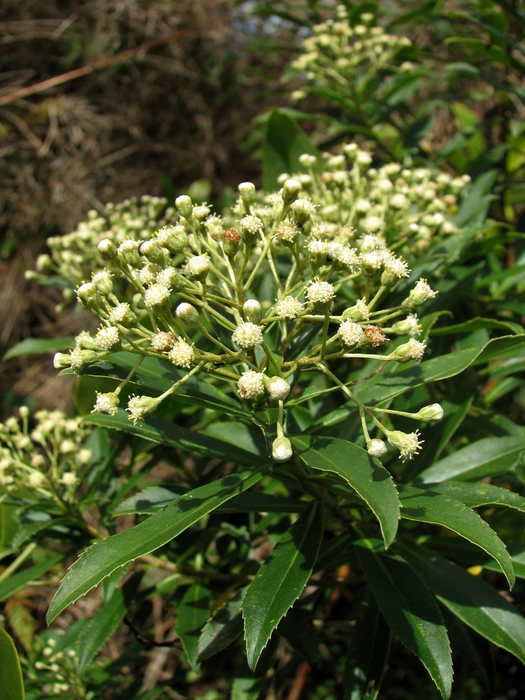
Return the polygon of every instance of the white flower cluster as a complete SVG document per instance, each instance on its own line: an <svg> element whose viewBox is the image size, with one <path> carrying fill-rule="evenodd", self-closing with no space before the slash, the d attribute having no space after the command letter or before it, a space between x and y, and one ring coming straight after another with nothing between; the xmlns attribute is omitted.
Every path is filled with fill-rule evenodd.
<svg viewBox="0 0 525 700"><path fill-rule="evenodd" d="M40 410L33 415L37 423L31 429L29 412L26 407L20 407L20 419L13 416L7 419L5 423L0 423L0 486L15 495L21 489L29 489L36 500L44 498L54 500L58 497L64 502L72 502L83 473L91 458L91 452L84 444L91 430L83 426L80 418L69 418L59 411Z"/></svg>

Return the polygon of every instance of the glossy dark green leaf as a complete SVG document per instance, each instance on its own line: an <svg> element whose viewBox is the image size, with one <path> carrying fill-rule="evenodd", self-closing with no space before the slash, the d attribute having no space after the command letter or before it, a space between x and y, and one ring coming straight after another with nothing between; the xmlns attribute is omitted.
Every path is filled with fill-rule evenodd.
<svg viewBox="0 0 525 700"><path fill-rule="evenodd" d="M478 318L469 319L469 320L459 324L434 328L430 332L430 336L451 335L455 335L463 333L469 333L476 330L483 329L494 329L504 331L510 331L517 335L525 333L523 327L519 324L512 322L486 318Z"/></svg>
<svg viewBox="0 0 525 700"><path fill-rule="evenodd" d="M414 569L402 557L382 551L382 544L379 540L361 539L355 542L357 555L382 613L393 632L423 663L444 699L449 698L452 684L452 663L448 636L438 605L425 584L419 577Z"/></svg>
<svg viewBox="0 0 525 700"><path fill-rule="evenodd" d="M120 410L113 416L97 413L92 414L84 418L85 423L97 425L110 429L119 430L156 443L186 450L210 457L216 457L223 460L234 461L238 464L249 466L269 461L233 445L229 442L201 434L181 427L153 416L148 416L145 421L135 425L128 417L125 411Z"/></svg>
<svg viewBox="0 0 525 700"><path fill-rule="evenodd" d="M223 503L239 493L253 486L262 478L263 472L260 470L230 475L190 491L175 502L137 525L112 536L89 547L72 566L51 602L47 617L49 622L55 619L64 609L97 585L107 576L120 567L161 547Z"/></svg>
<svg viewBox="0 0 525 700"><path fill-rule="evenodd" d="M3 357L4 362L5 361L18 357L37 354L44 354L50 352L64 351L75 346L75 336L67 336L67 337L47 339L39 338L27 338L10 348Z"/></svg>
<svg viewBox="0 0 525 700"><path fill-rule="evenodd" d="M512 605L494 588L478 577L474 576L455 564L429 552L422 547L400 542L399 548L403 555L425 581L427 585L448 609L479 634L498 646L504 648L525 663L525 620L516 608Z"/></svg>
<svg viewBox="0 0 525 700"><path fill-rule="evenodd" d="M380 611L376 600L369 590L359 605L358 612L351 643L348 652L343 679L344 695L344 700L365 700L368 696L368 689L372 687L375 692L379 690L382 678L386 668L390 649L390 629Z"/></svg>
<svg viewBox="0 0 525 700"><path fill-rule="evenodd" d="M525 437L495 437L482 439L467 446L440 460L417 476L414 482L417 486L438 483L452 479L461 480L480 480L484 478L511 471L519 457L525 450Z"/></svg>
<svg viewBox="0 0 525 700"><path fill-rule="evenodd" d="M510 588L514 586L515 576L511 558L504 544L493 529L475 512L456 499L429 489L425 490L412 487L399 485L399 493L402 506L401 517L405 519L436 524L447 528L481 548L497 561L508 581Z"/></svg>
<svg viewBox="0 0 525 700"><path fill-rule="evenodd" d="M185 593L177 608L177 612L175 630L182 643L185 652L189 662L194 669L197 665L198 647L201 632L210 615L210 605L211 597L210 592L207 588L197 582L189 588Z"/></svg>
<svg viewBox="0 0 525 700"><path fill-rule="evenodd" d="M378 460L371 458L365 450L352 443L339 439L305 435L291 438L298 455L310 468L337 474L346 481L368 505L379 521L386 548L390 545L396 535L399 518L399 503L397 491L391 476Z"/></svg>
<svg viewBox="0 0 525 700"><path fill-rule="evenodd" d="M248 588L242 606L248 663L253 670L279 622L295 602L308 582L315 564L323 535L324 511L321 504L314 502L296 521L281 539L269 558L259 569L253 581Z"/></svg>
<svg viewBox="0 0 525 700"><path fill-rule="evenodd" d="M196 662L199 663L223 650L238 638L242 633L243 627L241 607L246 589L240 589L226 604L213 614L211 618L204 626L198 642Z"/></svg>
<svg viewBox="0 0 525 700"><path fill-rule="evenodd" d="M299 157L305 153L320 157L319 151L291 116L282 110L275 109L271 113L266 125L265 138L263 148L263 187L265 191L270 192L279 188L278 177L285 172L290 174L299 171Z"/></svg>
<svg viewBox="0 0 525 700"><path fill-rule="evenodd" d="M0 684L2 696L2 700L24 700L25 695L24 690L24 686L19 657L14 644L8 633L0 626Z"/></svg>

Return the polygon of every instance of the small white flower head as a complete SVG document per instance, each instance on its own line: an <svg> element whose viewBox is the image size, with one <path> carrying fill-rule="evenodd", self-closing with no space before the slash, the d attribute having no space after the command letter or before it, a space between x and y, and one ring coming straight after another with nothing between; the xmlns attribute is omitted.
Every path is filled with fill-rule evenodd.
<svg viewBox="0 0 525 700"><path fill-rule="evenodd" d="M399 346L390 354L389 359L398 361L399 362L406 362L412 360L421 361L424 355L426 344L427 343L418 341L412 337L409 341Z"/></svg>
<svg viewBox="0 0 525 700"><path fill-rule="evenodd" d="M210 208L204 204L200 205L194 206L192 213L192 218L200 222L204 221L210 213Z"/></svg>
<svg viewBox="0 0 525 700"><path fill-rule="evenodd" d="M363 254L374 251L383 250L386 248L386 243L384 239L380 236L372 234L365 234L358 239L357 244L359 247L359 252Z"/></svg>
<svg viewBox="0 0 525 700"><path fill-rule="evenodd" d="M161 331L154 334L151 339L150 346L153 351L158 353L162 353L166 352L172 348L174 341L174 336L172 332Z"/></svg>
<svg viewBox="0 0 525 700"><path fill-rule="evenodd" d="M147 286L152 285L155 283L158 274L161 268L158 265L151 262L147 262L141 269L139 272L139 279L142 284Z"/></svg>
<svg viewBox="0 0 525 700"><path fill-rule="evenodd" d="M31 488L36 488L40 487L43 483L45 479L44 475L41 472L33 471L28 475L27 486Z"/></svg>
<svg viewBox="0 0 525 700"><path fill-rule="evenodd" d="M393 209L400 210L405 208L409 202L406 196L402 193L395 193L390 199L390 205Z"/></svg>
<svg viewBox="0 0 525 700"><path fill-rule="evenodd" d="M88 464L92 456L92 451L87 448L81 448L76 455L76 460L78 464L83 465Z"/></svg>
<svg viewBox="0 0 525 700"><path fill-rule="evenodd" d="M376 438L368 441L367 446L367 450L368 454L372 457L379 458L386 454L388 448L385 442L380 439Z"/></svg>
<svg viewBox="0 0 525 700"><path fill-rule="evenodd" d="M146 257L149 262L156 265L163 266L166 264L166 256L157 238L152 238L142 242L139 249L140 253Z"/></svg>
<svg viewBox="0 0 525 700"><path fill-rule="evenodd" d="M99 353L95 351L85 349L75 348L70 351L70 365L73 370L80 370L84 367L97 361L99 357Z"/></svg>
<svg viewBox="0 0 525 700"><path fill-rule="evenodd" d="M367 304L365 299L359 299L354 306L348 308L342 313L342 317L344 320L348 320L356 322L366 320L368 320L370 316L370 312Z"/></svg>
<svg viewBox="0 0 525 700"><path fill-rule="evenodd" d="M125 326L129 326L134 324L137 320L137 316L131 309L129 303L123 302L116 305L109 315L109 319L111 323L117 323Z"/></svg>
<svg viewBox="0 0 525 700"><path fill-rule="evenodd" d="M434 298L436 294L424 278L421 278L410 292L408 298L403 301L402 306L411 308L425 302L430 299Z"/></svg>
<svg viewBox="0 0 525 700"><path fill-rule="evenodd" d="M303 310L304 305L292 296L287 296L282 299L277 301L275 305L275 312L277 316L284 320L292 320L298 317Z"/></svg>
<svg viewBox="0 0 525 700"><path fill-rule="evenodd" d="M101 350L105 350L109 351L116 347L120 342L120 337L118 329L114 326L109 326L107 327L103 327L99 329L95 336L96 347Z"/></svg>
<svg viewBox="0 0 525 700"><path fill-rule="evenodd" d="M358 150L356 158L356 162L360 165L363 166L367 166L371 164L372 162L372 158L371 153L365 150Z"/></svg>
<svg viewBox="0 0 525 700"><path fill-rule="evenodd" d="M363 215L369 212L372 207L371 201L361 198L356 200L355 205L355 210L357 214Z"/></svg>
<svg viewBox="0 0 525 700"><path fill-rule="evenodd" d="M308 250L310 257L313 266L318 267L326 262L328 256L329 250L329 246L328 242L314 239L309 242L308 246Z"/></svg>
<svg viewBox="0 0 525 700"><path fill-rule="evenodd" d="M263 221L259 217L251 215L243 217L240 221L241 230L245 233L252 237L258 236L263 232L264 228Z"/></svg>
<svg viewBox="0 0 525 700"><path fill-rule="evenodd" d="M293 451L291 443L289 439L283 436L282 436L275 439L272 444L272 457L274 461L283 463L289 460L293 456Z"/></svg>
<svg viewBox="0 0 525 700"><path fill-rule="evenodd" d="M233 342L244 349L252 348L263 343L263 330L261 326L250 322L243 322L237 326L232 335Z"/></svg>
<svg viewBox="0 0 525 700"><path fill-rule="evenodd" d="M165 286L172 290L173 290L177 283L181 278L180 275L176 269L170 266L163 269L157 273L156 277L155 282Z"/></svg>
<svg viewBox="0 0 525 700"><path fill-rule="evenodd" d="M299 229L297 225L291 222L283 221L277 228L275 232L276 238L286 243L292 243L295 239L299 233Z"/></svg>
<svg viewBox="0 0 525 700"><path fill-rule="evenodd" d="M135 396L130 399L126 410L130 413L129 418L133 420L134 424L143 420L147 415L155 410L158 405L158 401L151 397L142 395L144 396Z"/></svg>
<svg viewBox="0 0 525 700"><path fill-rule="evenodd" d="M347 268L350 272L354 272L358 268L359 264L359 258L355 249L348 246L342 245L337 252L336 258L337 262Z"/></svg>
<svg viewBox="0 0 525 700"><path fill-rule="evenodd" d="M188 261L186 267L187 271L189 275L196 278L200 280L204 279L207 275L209 271L210 267L209 255L206 253L198 256L192 256Z"/></svg>
<svg viewBox="0 0 525 700"><path fill-rule="evenodd" d="M179 337L168 354L168 358L177 368L190 368L195 358L195 353L193 347L188 343Z"/></svg>
<svg viewBox="0 0 525 700"><path fill-rule="evenodd" d="M283 378L275 376L270 378L265 378L265 382L266 390L270 398L274 400L280 400L284 401L288 396L291 388L288 382Z"/></svg>
<svg viewBox="0 0 525 700"><path fill-rule="evenodd" d="M405 432L395 430L388 433L387 438L389 443L394 447L400 451L400 456L404 462L405 461L414 457L421 450L421 446L424 441L419 440L419 431L412 433L403 433Z"/></svg>
<svg viewBox="0 0 525 700"><path fill-rule="evenodd" d="M78 479L77 475L72 472L66 472L62 474L60 481L60 482L66 486L67 487L73 487L77 484L78 480Z"/></svg>
<svg viewBox="0 0 525 700"><path fill-rule="evenodd" d="M389 255L385 260L384 267L384 271L381 280L381 284L389 286L400 279L408 276L410 271L406 262L403 261L401 257L397 257L393 255Z"/></svg>
<svg viewBox="0 0 525 700"><path fill-rule="evenodd" d="M392 332L398 335L408 335L411 337L417 337L421 332L421 326L418 319L417 315L413 314L409 314L405 319L397 322L392 326Z"/></svg>
<svg viewBox="0 0 525 700"><path fill-rule="evenodd" d="M93 412L100 412L106 414L113 415L117 412L119 404L119 395L115 392L110 392L106 393L96 392L96 400L93 408Z"/></svg>
<svg viewBox="0 0 525 700"><path fill-rule="evenodd" d="M265 393L264 378L264 374L252 370L248 370L242 374L238 381L238 390L241 397L245 399L254 399L264 394Z"/></svg>
<svg viewBox="0 0 525 700"><path fill-rule="evenodd" d="M122 263L134 268L138 268L141 264L141 258L139 252L139 241L129 239L122 242L117 249L118 256Z"/></svg>
<svg viewBox="0 0 525 700"><path fill-rule="evenodd" d="M297 225L301 226L307 222L315 212L316 206L309 200L305 198L298 198L290 207L293 212L294 218Z"/></svg>
<svg viewBox="0 0 525 700"><path fill-rule="evenodd" d="M308 286L305 291L306 296L309 302L315 305L320 305L325 306L331 303L336 294L333 285L326 281L314 280Z"/></svg>
<svg viewBox="0 0 525 700"><path fill-rule="evenodd" d="M437 422L443 419L444 411L442 407L439 403L435 403L424 407L418 412L417 417L421 420L428 422Z"/></svg>
<svg viewBox="0 0 525 700"><path fill-rule="evenodd" d="M259 324L262 318L262 309L261 305L259 301L255 299L249 299L244 302L243 306L243 310L246 320L255 324Z"/></svg>
<svg viewBox="0 0 525 700"><path fill-rule="evenodd" d="M170 289L165 285L158 283L152 285L149 289L147 289L144 295L144 303L147 308L152 308L152 309L165 307L169 304L170 294Z"/></svg>
<svg viewBox="0 0 525 700"><path fill-rule="evenodd" d="M46 461L43 455L41 454L36 453L31 456L30 461L31 466L35 469L41 469L45 466ZM1 470L1 465L0 467L0 472Z"/></svg>
<svg viewBox="0 0 525 700"><path fill-rule="evenodd" d="M96 287L100 294L106 296L112 292L113 288L112 275L106 270L102 270L92 274L92 282Z"/></svg>
<svg viewBox="0 0 525 700"><path fill-rule="evenodd" d="M363 274L369 277L372 277L379 272L383 265L385 257L383 250L374 250L360 255L361 263L361 267Z"/></svg>
<svg viewBox="0 0 525 700"><path fill-rule="evenodd" d="M354 347L360 345L364 337L364 331L360 325L350 320L345 320L339 325L338 334L343 344L349 347Z"/></svg>

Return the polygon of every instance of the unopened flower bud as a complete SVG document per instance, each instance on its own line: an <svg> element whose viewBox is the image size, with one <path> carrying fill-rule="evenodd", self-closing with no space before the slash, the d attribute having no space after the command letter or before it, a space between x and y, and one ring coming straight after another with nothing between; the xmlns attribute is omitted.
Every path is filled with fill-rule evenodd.
<svg viewBox="0 0 525 700"><path fill-rule="evenodd" d="M98 250L102 258L110 262L116 262L118 259L118 254L117 249L115 245L112 240L108 239L104 239L99 242L98 246Z"/></svg>
<svg viewBox="0 0 525 700"><path fill-rule="evenodd" d="M140 243L135 240L127 240L118 246L117 252L119 259L121 262L131 267L136 268L141 267L142 261L139 252Z"/></svg>
<svg viewBox="0 0 525 700"><path fill-rule="evenodd" d="M77 290L77 298L86 306L96 311L99 311L104 308L102 299L95 284L91 282L81 285Z"/></svg>
<svg viewBox="0 0 525 700"><path fill-rule="evenodd" d="M284 401L288 397L291 388L288 382L283 378L275 376L270 378L265 377L265 387L268 394L271 399Z"/></svg>
<svg viewBox="0 0 525 700"><path fill-rule="evenodd" d="M429 300L436 296L436 292L432 290L432 289L425 279L421 278L410 292L408 297L403 302L401 306L405 308L412 308Z"/></svg>
<svg viewBox="0 0 525 700"><path fill-rule="evenodd" d="M345 309L341 315L342 319L357 322L369 319L370 312L366 303L365 299L359 299L354 306Z"/></svg>
<svg viewBox="0 0 525 700"><path fill-rule="evenodd" d="M417 419L427 422L437 422L443 419L444 411L442 407L439 403L435 403L424 407L416 414Z"/></svg>
<svg viewBox="0 0 525 700"><path fill-rule="evenodd" d="M310 154L304 153L299 158L299 162L301 166L307 169L310 169L316 166L317 161L316 157Z"/></svg>
<svg viewBox="0 0 525 700"><path fill-rule="evenodd" d="M176 311L176 315L178 319L188 326L194 326L199 320L199 313L197 309L192 305L188 303L184 302L177 306Z"/></svg>
<svg viewBox="0 0 525 700"><path fill-rule="evenodd" d="M386 454L388 448L386 444L383 440L375 438L368 441L367 446L367 451L370 456L377 458L379 458L385 454Z"/></svg>
<svg viewBox="0 0 525 700"><path fill-rule="evenodd" d="M295 202L300 193L302 189L302 185L298 180L294 179L287 179L284 183L282 189L281 195L286 206L288 206Z"/></svg>
<svg viewBox="0 0 525 700"><path fill-rule="evenodd" d="M186 231L182 225L176 226L168 226L164 227L157 232L157 240L161 246L167 249L170 253L175 254L182 253L188 244L188 236Z"/></svg>
<svg viewBox="0 0 525 700"><path fill-rule="evenodd" d="M177 209L181 215L181 216L188 220L191 217L193 209L193 204L191 198L187 195L182 195L176 198L175 203Z"/></svg>
<svg viewBox="0 0 525 700"><path fill-rule="evenodd" d="M190 257L186 266L187 271L190 276L202 281L207 277L210 267L209 255L205 252L204 254Z"/></svg>
<svg viewBox="0 0 525 700"><path fill-rule="evenodd" d="M255 299L248 299L243 306L243 310L245 318L248 321L255 324L260 324L262 317L262 309L261 305L259 301Z"/></svg>
<svg viewBox="0 0 525 700"><path fill-rule="evenodd" d="M145 241L141 244L139 249L140 253L146 257L148 261L161 267L164 267L166 263L166 257L162 248L157 239L150 239Z"/></svg>
<svg viewBox="0 0 525 700"><path fill-rule="evenodd" d="M135 396L130 399L126 410L130 413L129 418L133 420L134 424L143 420L145 416L155 411L159 403L157 399L147 396Z"/></svg>
<svg viewBox="0 0 525 700"><path fill-rule="evenodd" d="M417 316L413 314L409 314L405 319L399 321L392 325L392 332L398 335L408 335L414 337L421 333L421 326Z"/></svg>
<svg viewBox="0 0 525 700"><path fill-rule="evenodd" d="M245 203L250 204L254 202L256 197L256 189L254 184L250 182L244 182L239 184L238 189L240 195L242 199Z"/></svg>
<svg viewBox="0 0 525 700"><path fill-rule="evenodd" d="M279 462L285 462L289 460L293 455L293 451L291 443L289 439L283 436L282 436L275 439L272 444L272 457L274 461Z"/></svg>
<svg viewBox="0 0 525 700"><path fill-rule="evenodd" d="M68 354L58 352L54 355L53 362L53 366L57 369L63 369L71 367L71 356Z"/></svg>
<svg viewBox="0 0 525 700"><path fill-rule="evenodd" d="M96 287L99 293L104 296L107 296L112 293L113 289L112 275L106 270L102 270L92 275L92 282Z"/></svg>

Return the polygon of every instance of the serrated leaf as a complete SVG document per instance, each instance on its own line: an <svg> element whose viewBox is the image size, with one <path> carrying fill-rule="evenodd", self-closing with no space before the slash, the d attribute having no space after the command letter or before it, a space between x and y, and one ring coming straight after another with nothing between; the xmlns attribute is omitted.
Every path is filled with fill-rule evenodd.
<svg viewBox="0 0 525 700"><path fill-rule="evenodd" d="M210 615L210 605L211 595L209 589L198 583L191 586L185 593L177 608L177 612L175 628L177 634L181 640L185 653L192 668L196 668L198 652L198 645L202 630Z"/></svg>
<svg viewBox="0 0 525 700"><path fill-rule="evenodd" d="M449 529L479 547L496 560L506 577L511 589L516 581L511 558L503 543L494 530L476 513L458 500L431 490L418 489L413 487L399 485L399 490L402 507L400 517L418 522L425 522L440 525Z"/></svg>
<svg viewBox="0 0 525 700"><path fill-rule="evenodd" d="M246 589L241 589L221 608L213 614L212 618L206 623L199 638L197 650L196 662L199 663L221 651L228 646L242 634L243 627L241 607Z"/></svg>
<svg viewBox="0 0 525 700"><path fill-rule="evenodd" d="M487 477L508 472L513 468L521 453L525 451L525 439L521 437L508 437L485 438L471 444L436 462L430 467L419 474L414 480L414 484L418 486L437 483L453 479L462 480L481 480Z"/></svg>
<svg viewBox="0 0 525 700"><path fill-rule="evenodd" d="M251 669L255 668L263 651L280 621L295 602L308 582L315 564L323 535L324 521L324 510L321 504L316 502L302 514L283 537L273 551L270 557L259 569L253 581L248 588L242 606L247 652L247 661Z"/></svg>
<svg viewBox="0 0 525 700"><path fill-rule="evenodd" d="M462 621L491 642L515 655L521 662L525 664L525 620L515 607L508 603L498 591L478 577L474 576L455 564L429 552L422 547L403 543L398 546L403 555L425 581L428 586L445 606Z"/></svg>
<svg viewBox="0 0 525 700"><path fill-rule="evenodd" d="M51 602L47 617L49 623L68 606L85 594L118 568L161 547L206 515L237 494L251 487L261 479L264 473L262 469L227 476L188 492L174 503L135 526L110 537L89 547L72 566Z"/></svg>
<svg viewBox="0 0 525 700"><path fill-rule="evenodd" d="M360 603L351 643L349 647L343 678L344 700L361 700L367 697L368 688L373 688L376 693L379 689L386 666L390 649L390 629L380 611L375 598L369 592Z"/></svg>
<svg viewBox="0 0 525 700"><path fill-rule="evenodd" d="M20 662L15 646L10 636L4 629L0 627L0 686L2 689L2 696L3 700L24 700L25 694Z"/></svg>
<svg viewBox="0 0 525 700"><path fill-rule="evenodd" d="M460 501L470 508L488 505L497 505L515 509L525 513L525 498L519 494L504 488L484 483L472 483L450 480L431 485L432 490L445 494Z"/></svg>
<svg viewBox="0 0 525 700"><path fill-rule="evenodd" d="M452 678L452 664L450 648L446 629L438 606L426 585L419 577L414 570L402 557L382 551L382 545L379 540L361 539L354 543L359 560L382 613L393 632L407 648L415 654L423 663L444 699L450 697Z"/></svg>
<svg viewBox="0 0 525 700"><path fill-rule="evenodd" d="M399 517L399 503L397 491L391 476L378 460L371 458L365 450L345 440L304 435L290 438L299 456L310 468L337 474L367 503L379 522L386 548L390 545L396 536Z"/></svg>

